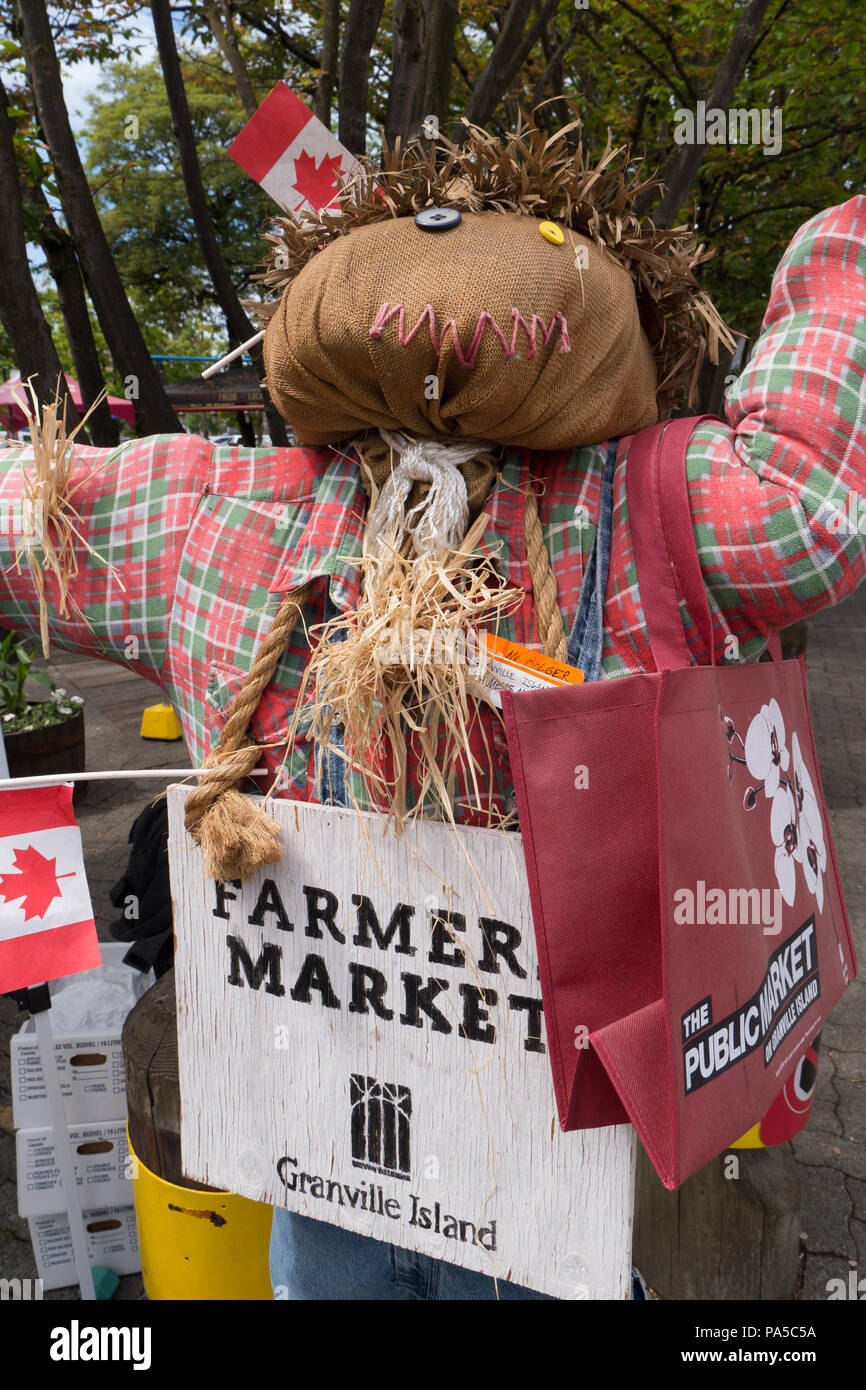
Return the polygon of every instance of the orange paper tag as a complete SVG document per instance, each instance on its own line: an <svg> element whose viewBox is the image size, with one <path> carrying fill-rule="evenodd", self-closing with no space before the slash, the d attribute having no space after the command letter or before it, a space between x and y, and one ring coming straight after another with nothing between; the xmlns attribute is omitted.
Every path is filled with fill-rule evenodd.
<svg viewBox="0 0 866 1390"><path fill-rule="evenodd" d="M531 649L485 631L480 635L487 654L486 667L479 680L493 704L501 707L500 690L523 691L583 682L583 673L577 668L558 661Z"/></svg>

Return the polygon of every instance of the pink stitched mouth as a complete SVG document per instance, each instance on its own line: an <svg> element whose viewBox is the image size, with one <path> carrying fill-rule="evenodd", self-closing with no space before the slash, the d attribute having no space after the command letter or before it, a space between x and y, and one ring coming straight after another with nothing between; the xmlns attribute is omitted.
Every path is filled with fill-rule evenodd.
<svg viewBox="0 0 866 1390"><path fill-rule="evenodd" d="M404 305L394 305L386 302L381 305L368 336L378 339L382 337L384 327L395 316L398 321L398 335L401 346L406 347L427 320L430 339L437 356L441 354L446 337L450 329L457 359L465 368L474 368L485 332L488 326L500 343L506 360L516 358L519 330L524 329L529 346L526 356L530 359L536 356L539 331L543 347L547 346L558 326L560 330L559 353L571 352L571 347L566 319L558 310L548 326L539 315L533 314L529 323L516 307L511 310L513 324L510 343L493 315L486 311L481 313L467 350L463 352L455 320L451 318L444 323L441 332L437 334L436 314L431 304L426 304L413 328L407 334L405 327L406 312Z"/></svg>

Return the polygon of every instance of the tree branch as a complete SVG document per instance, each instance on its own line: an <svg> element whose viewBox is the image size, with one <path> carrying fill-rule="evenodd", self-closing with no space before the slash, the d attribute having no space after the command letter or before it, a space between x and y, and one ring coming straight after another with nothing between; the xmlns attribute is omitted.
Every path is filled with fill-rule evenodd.
<svg viewBox="0 0 866 1390"><path fill-rule="evenodd" d="M676 70L680 76L691 101L697 101L697 95L689 77L683 68L677 55L671 38L657 25L643 13L630 4L625 0L615 0L618 5L646 25L660 40L668 52Z"/></svg>
<svg viewBox="0 0 866 1390"><path fill-rule="evenodd" d="M727 108L753 50L763 19L771 0L749 0L729 45L717 69L706 100L706 108ZM699 144L679 146L667 162L661 177L668 188L653 217L658 227L671 227L688 194L707 147ZM657 190L652 189L639 204L639 211L645 211L655 198Z"/></svg>
<svg viewBox="0 0 866 1390"><path fill-rule="evenodd" d="M517 74L557 8L557 0L546 0L532 25L524 32L533 0L511 0L499 38L482 73L465 111L465 117L472 124L484 126L501 99L507 94Z"/></svg>
<svg viewBox="0 0 866 1390"><path fill-rule="evenodd" d="M215 0L203 0L203 7L210 28L220 50L229 64L241 102L248 117L254 114L258 105L249 76L238 46L234 31L231 11L226 4L221 17Z"/></svg>
<svg viewBox="0 0 866 1390"><path fill-rule="evenodd" d="M579 11L571 23L565 35L553 49L547 59L546 65L534 88L531 105L535 106L543 100L543 93L557 70L561 71L562 58L570 46L582 21L585 12Z"/></svg>

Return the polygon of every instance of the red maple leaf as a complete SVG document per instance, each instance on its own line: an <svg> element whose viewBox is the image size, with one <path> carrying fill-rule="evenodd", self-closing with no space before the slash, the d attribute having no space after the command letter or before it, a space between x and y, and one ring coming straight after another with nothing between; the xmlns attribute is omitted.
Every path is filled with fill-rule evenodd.
<svg viewBox="0 0 866 1390"><path fill-rule="evenodd" d="M0 876L0 895L9 903L19 898L23 899L25 922L34 917L43 917L54 899L63 895L58 885L58 878L75 877L75 872L60 875L56 874L56 859L47 859L33 845L26 848L15 850L15 870Z"/></svg>
<svg viewBox="0 0 866 1390"><path fill-rule="evenodd" d="M316 165L315 157L303 150L295 159L295 181L293 186L309 203L317 211L333 202L337 189L337 174L340 170L341 156L324 156L320 165Z"/></svg>

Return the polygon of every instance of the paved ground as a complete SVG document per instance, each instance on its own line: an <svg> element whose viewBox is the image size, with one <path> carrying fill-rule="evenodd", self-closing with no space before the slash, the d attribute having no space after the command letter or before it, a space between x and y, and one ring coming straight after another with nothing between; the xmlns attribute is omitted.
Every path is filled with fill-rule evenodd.
<svg viewBox="0 0 866 1390"><path fill-rule="evenodd" d="M817 1087L811 1122L791 1146L801 1168L803 1237L806 1253L803 1299L826 1299L828 1279L848 1278L849 1269L859 1269L859 1277L866 1277L866 585L853 598L809 623L809 691L823 783L861 974L849 988L824 1029Z"/></svg>
<svg viewBox="0 0 866 1390"><path fill-rule="evenodd" d="M825 1300L829 1278L848 1279L849 1268L866 1272L866 965L862 979L855 980L825 1029L812 1122L791 1147L801 1168L803 1196L802 1226L805 1254L804 1299ZM866 959L866 585L852 600L809 624L810 690L817 743L834 837L859 957ZM55 675L70 692L83 694L87 702L88 769L187 765L181 743L153 743L138 738L142 708L158 698L155 688L124 669L60 654ZM126 865L128 827L155 789L153 783L134 781L92 785L79 813L89 879L100 935L105 937L113 913L107 893ZM15 1008L0 997L0 1277L36 1275L25 1224L16 1214L15 1162L8 1083L8 1036L20 1026ZM140 1297L141 1281L134 1276L121 1280L120 1298ZM73 1298L77 1291L64 1289L46 1297Z"/></svg>

